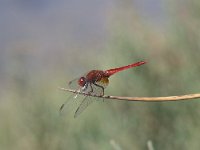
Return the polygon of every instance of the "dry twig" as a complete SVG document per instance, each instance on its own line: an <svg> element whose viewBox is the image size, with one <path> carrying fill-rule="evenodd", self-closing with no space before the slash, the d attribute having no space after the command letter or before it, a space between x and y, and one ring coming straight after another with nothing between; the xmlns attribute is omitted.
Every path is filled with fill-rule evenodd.
<svg viewBox="0 0 200 150"><path fill-rule="evenodd" d="M200 93L195 94L191 94L175 96L158 97L130 97L114 96L110 96L106 95L102 96L94 95L90 95L86 93L79 92L75 90L63 88L58 87L60 88L58 89L65 91L74 93L82 95L87 95L93 97L97 97L107 99L123 100L128 101L135 101L152 102L157 102L172 101L189 100L200 98Z"/></svg>

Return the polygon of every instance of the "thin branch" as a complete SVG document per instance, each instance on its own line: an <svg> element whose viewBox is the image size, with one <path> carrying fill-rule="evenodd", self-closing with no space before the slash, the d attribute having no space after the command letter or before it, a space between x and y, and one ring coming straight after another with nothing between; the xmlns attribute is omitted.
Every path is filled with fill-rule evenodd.
<svg viewBox="0 0 200 150"><path fill-rule="evenodd" d="M95 95L91 95L87 93L79 92L75 90L63 88L59 87L60 90L74 93L82 95L86 95L88 96L101 98L108 99L122 100L129 101L135 101L152 102L157 102L172 101L189 100L200 98L200 93L195 94L191 94L175 96L158 97L130 97L114 96L110 96L106 95L102 96Z"/></svg>

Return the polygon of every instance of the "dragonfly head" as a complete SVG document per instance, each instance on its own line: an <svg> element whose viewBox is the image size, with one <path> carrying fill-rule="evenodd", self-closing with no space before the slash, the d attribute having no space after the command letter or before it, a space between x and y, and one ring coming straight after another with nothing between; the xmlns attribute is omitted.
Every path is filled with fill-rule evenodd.
<svg viewBox="0 0 200 150"><path fill-rule="evenodd" d="M84 87L86 84L86 78L84 77L80 77L78 81L78 84L82 87Z"/></svg>

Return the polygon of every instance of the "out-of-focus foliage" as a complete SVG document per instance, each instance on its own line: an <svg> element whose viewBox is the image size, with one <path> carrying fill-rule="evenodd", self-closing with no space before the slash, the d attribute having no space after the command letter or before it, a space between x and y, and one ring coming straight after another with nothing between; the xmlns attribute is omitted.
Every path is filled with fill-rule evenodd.
<svg viewBox="0 0 200 150"><path fill-rule="evenodd" d="M200 53L200 17L200 4L198 0L185 1L179 2L169 1L159 2L160 8L163 14L143 15L138 12L148 12L148 10L139 10L139 8L149 8L147 7L139 7L135 5L137 1L132 2L127 0L122 2L118 1L109 4L104 12L106 17L104 24L106 31L105 38L98 38L89 40L79 37L72 37L73 33L71 29L78 31L79 27L75 22L64 28L60 19L54 20L49 19L49 26L38 32L47 36L52 35L48 32L54 32L56 36L46 40L41 38L38 41L30 37L24 38L22 34L19 39L17 36L0 51L0 69L1 73L0 80L0 92L1 96L0 103L0 149L13 150L50 150L79 149L83 150L96 149L132 149L136 150L147 149L147 141L151 141L155 150L159 149L166 150L172 149L175 150L193 150L200 149L199 137L200 139L200 124L200 101L196 100L192 101L154 103L111 101L99 101L93 104L76 119L73 118L73 112L60 116L58 111L60 106L67 98L70 94L57 90L57 86L66 86L66 82L90 69L98 68L107 69L124 65L141 60L145 60L149 63L143 66L122 72L110 78L110 84L106 90L106 94L125 96L162 96L186 94L199 92L200 86L200 65L199 61ZM30 32L34 31L39 34L36 30L43 25L42 17L39 14L40 18L38 26L27 27L24 31ZM52 30L56 21L61 25L57 32ZM157 2L152 0L151 10ZM55 13L54 7L49 7L53 10L48 12ZM92 15L85 8L84 13ZM57 40L58 36L62 36L62 41ZM87 43L83 44L80 39L84 39ZM74 20L68 16L69 22ZM85 29L90 30L84 23ZM104 42L96 42L100 39ZM99 46L103 43L107 46ZM42 45L43 41L47 45ZM59 46L52 47L54 44ZM80 34L83 37L85 33ZM61 14L64 16L69 14ZM159 16L161 18L153 18ZM4 40L8 39L4 36ZM27 24L31 19L26 22Z"/></svg>

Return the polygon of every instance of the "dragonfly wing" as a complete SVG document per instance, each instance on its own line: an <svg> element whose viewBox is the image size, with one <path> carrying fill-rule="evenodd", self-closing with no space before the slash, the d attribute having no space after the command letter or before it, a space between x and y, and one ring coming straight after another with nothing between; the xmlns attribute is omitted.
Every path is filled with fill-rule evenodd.
<svg viewBox="0 0 200 150"><path fill-rule="evenodd" d="M69 88L72 89L79 89L80 87L78 84L78 82L79 78L78 78L71 80L68 84Z"/></svg>
<svg viewBox="0 0 200 150"><path fill-rule="evenodd" d="M78 101L77 100L77 96L79 95L75 94L71 94L73 95L70 95L67 99L61 106L59 110L60 114L60 115L68 113L75 107L77 106Z"/></svg>
<svg viewBox="0 0 200 150"><path fill-rule="evenodd" d="M75 118L81 114L94 100L89 96L86 96L82 101L78 108L77 109L75 113L74 118Z"/></svg>

